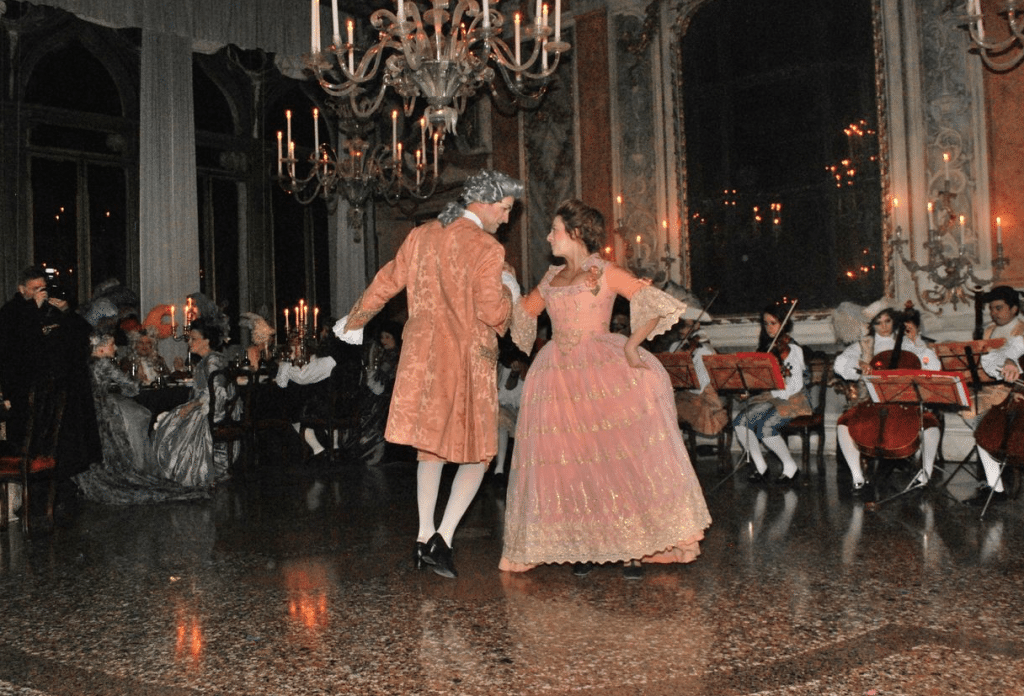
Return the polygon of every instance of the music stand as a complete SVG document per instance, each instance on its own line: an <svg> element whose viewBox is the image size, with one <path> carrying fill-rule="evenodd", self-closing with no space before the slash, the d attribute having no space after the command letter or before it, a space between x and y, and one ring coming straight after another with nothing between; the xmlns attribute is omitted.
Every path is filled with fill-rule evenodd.
<svg viewBox="0 0 1024 696"><path fill-rule="evenodd" d="M699 389L699 381L691 352L662 352L653 355L664 366L669 375L673 389Z"/></svg>
<svg viewBox="0 0 1024 696"><path fill-rule="evenodd" d="M944 372L960 372L966 383L970 384L974 403L978 404L980 390L984 384L996 383L1000 381L990 376L981 369L980 359L984 354L1002 347L1007 340L1001 338L995 339L937 343L931 346L939 358ZM976 444L967 455L962 459L948 476L942 485L947 486L957 473L971 461L976 449ZM967 471L977 481L982 477Z"/></svg>
<svg viewBox="0 0 1024 696"><path fill-rule="evenodd" d="M958 405L962 408L970 408L971 401L961 373L957 372L914 370L882 370L863 377L869 394L875 403L916 403L922 410L925 405L933 406L946 405ZM877 503L879 505L927 484L915 476L902 491Z"/></svg>
<svg viewBox="0 0 1024 696"><path fill-rule="evenodd" d="M779 361L773 354L754 352L707 355L702 359L717 393L729 395L740 393L760 393L784 388L785 384ZM710 493L736 474L742 464L742 460L731 472L708 491ZM750 443L746 443L748 454Z"/></svg>

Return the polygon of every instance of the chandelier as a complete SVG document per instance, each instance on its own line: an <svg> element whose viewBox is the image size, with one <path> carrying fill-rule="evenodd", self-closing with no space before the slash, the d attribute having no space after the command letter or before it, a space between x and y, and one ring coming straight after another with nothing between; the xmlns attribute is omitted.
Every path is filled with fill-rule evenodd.
<svg viewBox="0 0 1024 696"><path fill-rule="evenodd" d="M491 7L491 0L482 0L482 9L476 0L459 0L450 13L448 0L435 0L422 12L415 1L397 0L397 14L387 9L376 10L369 19L378 41L364 50L356 47L354 20L346 21L346 41L342 42L337 0L331 2L333 30L331 45L324 49L321 42L319 0L312 0L311 54L305 60L323 89L332 97L348 100L352 114L365 119L377 112L389 87L402 99L406 116L411 116L416 97L423 97L431 140L435 133L455 132L459 116L464 112L467 100L486 84L494 93L495 65L517 104L536 103L543 95L563 53L571 48L561 37L561 0L555 0L553 18L549 16L547 3L536 0L534 21L528 23L518 12L513 15L511 36L507 36L505 16Z"/></svg>
<svg viewBox="0 0 1024 696"><path fill-rule="evenodd" d="M980 0L966 0L967 15L964 19L964 25L969 33L972 44L971 50L979 54L986 65L991 69L998 72L1006 71L1014 67L1024 58L1024 0L1003 0L999 14L1004 14L1010 34L999 41L986 36L983 15ZM992 56L1004 56L1001 60Z"/></svg>
<svg viewBox="0 0 1024 696"><path fill-rule="evenodd" d="M321 115L317 107L312 110L314 146L305 163L301 163L295 152L296 144L292 137L292 111L286 111L287 147L284 133L278 132L278 152L277 179L282 188L302 204L308 204L319 198L331 203L337 194L342 194L351 206L352 224L358 226L363 208L370 197L379 197L393 204L404 194L423 200L432 196L436 188L443 145L440 132L434 131L429 138L426 116L419 120L419 142L408 147L399 136L397 109L391 112L391 139L390 148L380 141L376 121L354 118L344 102L331 99L338 122L338 149L320 141L319 126Z"/></svg>

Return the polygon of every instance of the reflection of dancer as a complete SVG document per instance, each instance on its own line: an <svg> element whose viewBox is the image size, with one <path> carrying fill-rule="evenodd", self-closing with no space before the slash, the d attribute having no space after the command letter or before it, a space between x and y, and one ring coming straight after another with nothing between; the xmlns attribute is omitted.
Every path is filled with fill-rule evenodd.
<svg viewBox="0 0 1024 696"><path fill-rule="evenodd" d="M510 272L503 278L504 250L492 235L506 221L516 198L522 195L523 183L495 171L483 171L467 179L459 203L450 203L437 219L412 230L391 262L383 267L349 313L334 329L343 340L361 343L361 328L395 295L406 289L409 311L385 435L387 441L414 446L418 451L417 496L419 515L419 533L415 550L416 565L431 564L436 573L450 578L456 575L450 546L455 529L476 494L490 460L496 453L497 413L496 366L497 334L504 333L511 306L510 291L515 282ZM440 527L435 527L434 514L444 462L460 462Z"/></svg>
<svg viewBox="0 0 1024 696"><path fill-rule="evenodd" d="M554 255L565 259L565 265L550 267L538 287L515 308L513 336L520 349L531 348L536 317L546 308L553 326L553 339L535 356L524 388L511 467L501 570L523 571L542 563L628 561L626 577L640 577L639 559L655 562L691 562L699 553L699 542L711 520L679 432L670 380L662 365L638 344L652 333L661 333L674 324L687 307L596 254L606 233L600 212L572 199L559 205L548 239ZM629 338L608 331L608 321L616 294L630 299L633 330ZM585 573L590 566L579 565L574 572Z"/></svg>

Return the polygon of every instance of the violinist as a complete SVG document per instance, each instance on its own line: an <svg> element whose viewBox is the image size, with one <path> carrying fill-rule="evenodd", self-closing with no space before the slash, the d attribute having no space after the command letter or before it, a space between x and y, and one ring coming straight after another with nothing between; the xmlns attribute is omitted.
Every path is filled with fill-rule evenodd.
<svg viewBox="0 0 1024 696"><path fill-rule="evenodd" d="M870 321L868 333L861 341L850 344L835 360L834 372L844 380L855 381L877 369L889 369L892 364L871 365L874 359L884 353L890 355L897 353L896 348L900 346L899 355L905 354L904 360L912 355L921 370L940 370L941 364L935 352L922 341L912 342L905 337L904 315L891 308L885 308L878 312ZM872 404L862 399L841 415L837 422L837 441L850 469L853 480L853 492L858 495L865 491L866 482L861 463L861 454L849 427L858 425L862 419L869 417ZM930 413L925 413L923 419L922 470L914 481L923 485L931 477L940 439L937 419Z"/></svg>
<svg viewBox="0 0 1024 696"><path fill-rule="evenodd" d="M704 355L714 355L715 351L708 338L700 329L700 323L691 319L683 319L676 326L677 339L668 346L668 352L686 352L690 354L699 385L693 389L675 391L675 401L679 420L688 424L696 433L707 436L717 435L728 422L728 413L722 398L711 384L710 376L703 362Z"/></svg>
<svg viewBox="0 0 1024 696"><path fill-rule="evenodd" d="M1002 379L1005 383L1012 384L1021 378L1020 356L1024 354L1024 338L1016 336L1009 339L1003 347L981 356L981 367L992 377ZM986 483L979 487L975 495L965 501L975 505L985 505L991 496L991 502L1000 502L1008 498L1001 476L1001 465L989 450L979 442L978 446L979 456L985 473ZM988 411L978 416L972 423L976 430ZM1012 394L1007 388L1006 394ZM1021 398L1015 395L1009 398ZM1009 441L1009 437L1004 436L1005 440Z"/></svg>
<svg viewBox="0 0 1024 696"><path fill-rule="evenodd" d="M762 310L758 352L766 352L771 345L772 351L780 363L785 380L785 388L755 395L733 421L735 436L754 462L755 470L747 479L755 483L767 483L770 473L760 446L762 444L779 457L783 465L782 473L774 482L789 486L797 480L799 469L780 430L796 416L811 414L810 403L804 388L804 357L802 347L791 338L792 322L787 315L786 308L772 304Z"/></svg>

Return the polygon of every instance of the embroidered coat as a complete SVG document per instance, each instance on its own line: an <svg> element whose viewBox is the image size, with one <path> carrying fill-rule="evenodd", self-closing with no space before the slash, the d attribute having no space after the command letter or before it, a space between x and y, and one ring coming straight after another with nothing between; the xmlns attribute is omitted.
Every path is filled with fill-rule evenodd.
<svg viewBox="0 0 1024 696"><path fill-rule="evenodd" d="M505 331L511 308L511 295L501 282L505 251L499 242L465 216L444 227L436 219L412 230L391 262L385 265L350 311L347 329L361 328L395 295L406 289L409 318L403 330L403 341L385 435L388 441L411 446L454 463L488 462L497 452L497 405L496 375L497 336Z"/></svg>

